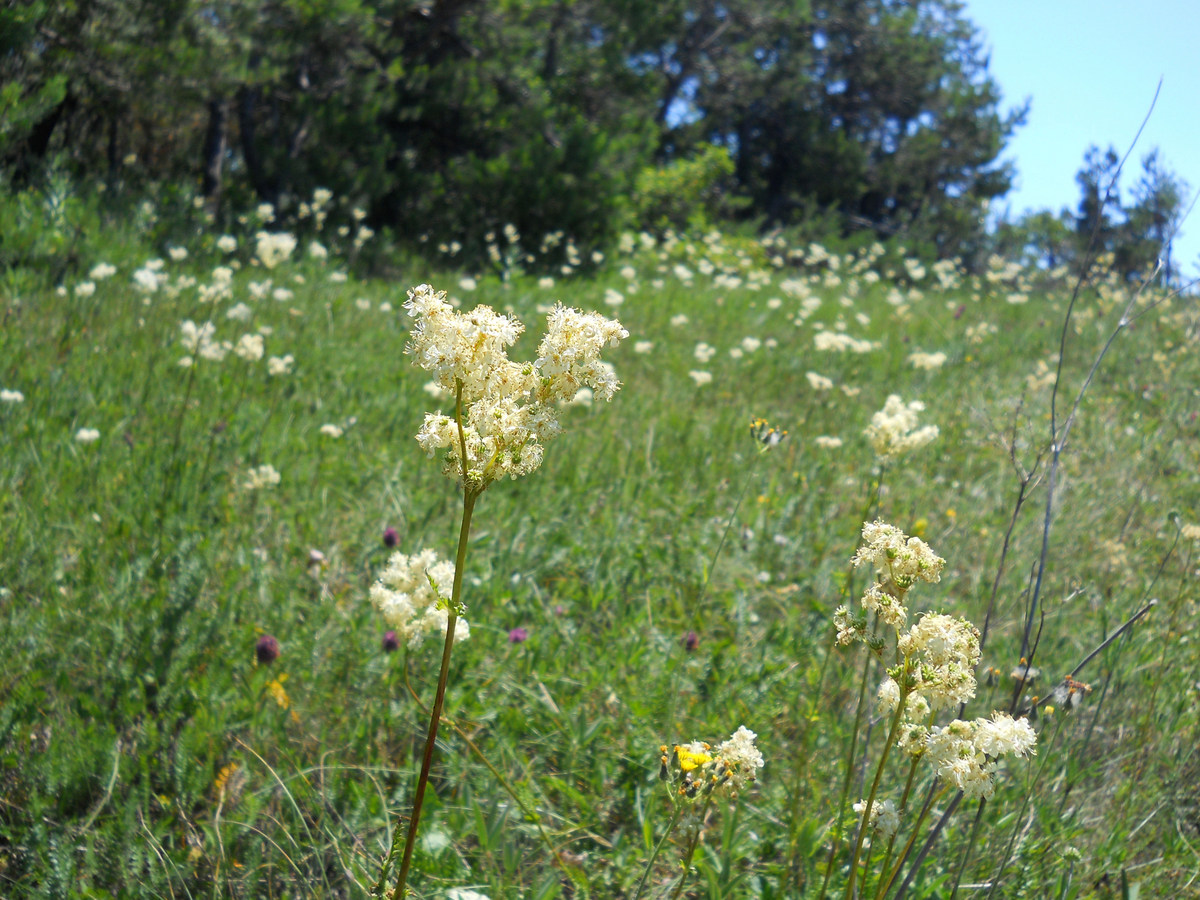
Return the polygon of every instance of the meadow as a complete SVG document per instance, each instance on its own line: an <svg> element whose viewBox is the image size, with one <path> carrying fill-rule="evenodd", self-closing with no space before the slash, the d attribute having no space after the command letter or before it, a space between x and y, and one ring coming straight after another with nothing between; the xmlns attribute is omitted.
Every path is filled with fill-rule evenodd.
<svg viewBox="0 0 1200 900"><path fill-rule="evenodd" d="M529 359L555 302L618 318L630 336L605 354L622 386L610 403L585 392L558 412L563 428L535 472L491 485L476 505L462 589L471 636L457 645L409 887L418 898L636 897L787 897L1200 897L1197 598L1200 504L1195 297L1118 283L1099 261L1081 287L1069 272L1027 268L999 259L972 275L952 261L923 266L897 245L830 248L777 236L634 234L596 255L558 236L493 235L492 265L464 271L451 245L397 263L384 279L353 274L371 233L323 226L319 197L292 236L261 211L227 233L198 219L171 242L153 246L118 228L50 271L7 280L0 340L0 897L367 897L409 808L439 662L435 639L408 649L368 599L392 553L454 555L462 495L414 440L425 413L454 405L408 357L407 289L428 282L464 310L483 303L526 323L513 358ZM922 540L946 563L938 581L913 589L912 609L966 617L982 631L971 718L1010 709L1037 731L1036 755L996 762L990 799L963 798L929 767L882 755L890 718L874 701L886 667L860 643L838 646L835 610L856 604L872 573L852 566L865 523L879 518ZM710 803L655 853L674 813L659 775L687 760L666 747L724 741L742 726L754 732L765 764L738 797ZM884 460L865 432L892 395L937 437ZM867 797L878 765L885 794L904 809L895 851L877 831L860 840L852 804Z"/></svg>

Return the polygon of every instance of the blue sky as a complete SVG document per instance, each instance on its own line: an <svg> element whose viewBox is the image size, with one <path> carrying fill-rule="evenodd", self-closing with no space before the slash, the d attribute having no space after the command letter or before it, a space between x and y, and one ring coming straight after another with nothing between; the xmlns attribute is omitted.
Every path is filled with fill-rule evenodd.
<svg viewBox="0 0 1200 900"><path fill-rule="evenodd" d="M1157 145L1166 164L1195 190L1200 182L1200 0L966 0L966 15L978 27L991 54L991 73L1003 90L1007 107L1031 97L1032 104L1027 124L1016 133L1005 156L1018 166L1017 186L997 204L1009 207L1014 217L1028 209L1074 207L1080 198L1074 178L1088 145L1113 146L1123 155L1150 106L1160 76L1164 80L1158 102L1121 179L1123 198L1141 174L1141 156ZM1173 246L1175 262L1185 274L1200 274L1200 203Z"/></svg>

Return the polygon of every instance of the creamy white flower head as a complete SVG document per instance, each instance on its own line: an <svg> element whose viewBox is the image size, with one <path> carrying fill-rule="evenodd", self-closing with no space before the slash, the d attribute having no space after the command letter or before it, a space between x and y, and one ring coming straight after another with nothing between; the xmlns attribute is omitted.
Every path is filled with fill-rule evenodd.
<svg viewBox="0 0 1200 900"><path fill-rule="evenodd" d="M252 317L252 309L244 303L239 302L226 311L226 318L232 320L246 322Z"/></svg>
<svg viewBox="0 0 1200 900"><path fill-rule="evenodd" d="M900 823L899 813L891 800L873 801L869 816L866 823L868 829L876 829L882 838L889 838L897 831ZM853 810L861 818L866 806L865 800L853 803Z"/></svg>
<svg viewBox="0 0 1200 900"><path fill-rule="evenodd" d="M599 355L604 348L613 348L630 335L618 322L593 313L585 313L557 304L548 317L546 334L539 345L535 366L540 379L539 398L570 401L579 388L586 385L592 388L599 399L610 400L620 386L611 367L600 360Z"/></svg>
<svg viewBox="0 0 1200 900"><path fill-rule="evenodd" d="M264 267L271 269L289 258L295 250L297 242L295 237L287 232L263 232L256 233L256 255Z"/></svg>
<svg viewBox="0 0 1200 900"><path fill-rule="evenodd" d="M973 728L971 723L956 719L944 727L936 726L930 728L924 742L923 753L933 766L938 776L965 793L967 799L990 798L994 791L991 775L992 768L985 756L976 750L973 740Z"/></svg>
<svg viewBox="0 0 1200 900"><path fill-rule="evenodd" d="M264 354L264 342L261 334L245 334L239 340L234 349L235 354L242 359L251 362L261 360Z"/></svg>
<svg viewBox="0 0 1200 900"><path fill-rule="evenodd" d="M875 612L880 621L898 630L906 624L907 618L907 610L900 598L895 595L876 582L867 589L861 600L863 608Z"/></svg>
<svg viewBox="0 0 1200 900"><path fill-rule="evenodd" d="M826 449L833 449L840 448L843 444L841 437L833 436L821 435L814 438L814 443L819 447Z"/></svg>
<svg viewBox="0 0 1200 900"><path fill-rule="evenodd" d="M925 613L897 642L898 651L905 658L912 689L926 699L933 710L964 704L975 696L976 682L974 671L980 659L979 632L968 620L943 614Z"/></svg>
<svg viewBox="0 0 1200 900"><path fill-rule="evenodd" d="M559 432L556 405L573 401L584 386L590 389L596 399L610 400L620 386L612 367L598 358L602 348L615 346L629 334L617 321L557 305L548 314L547 331L533 363L519 364L510 360L506 352L524 329L520 322L482 305L467 313L458 313L446 301L444 292L436 292L427 284L411 290L405 307L414 322L407 350L418 366L435 375L435 383L456 401L461 390L463 417L461 441L456 420L439 413L427 415L416 439L430 456L440 449L446 450L444 473L455 479L463 477L462 445L466 448L466 478L478 491L505 475L516 478L537 468L543 456L543 442Z"/></svg>
<svg viewBox="0 0 1200 900"><path fill-rule="evenodd" d="M813 371L806 372L806 377L812 389L820 392L827 391L833 388L834 382L829 378Z"/></svg>
<svg viewBox="0 0 1200 900"><path fill-rule="evenodd" d="M916 580L934 584L939 581L946 561L935 554L927 544L918 538L905 535L899 528L878 519L873 522L864 524L862 531L864 543L855 554L851 561L853 566L871 565L879 572L884 573L901 591L907 591Z"/></svg>
<svg viewBox="0 0 1200 900"><path fill-rule="evenodd" d="M91 443L96 441L100 438L100 433L97 429L84 427L78 430L75 434L75 440L80 443Z"/></svg>
<svg viewBox="0 0 1200 900"><path fill-rule="evenodd" d="M938 436L939 430L935 425L919 427L918 414L926 408L920 401L913 401L907 404L897 395L888 396L883 409L873 415L871 423L864 431L881 461L890 461L929 443Z"/></svg>
<svg viewBox="0 0 1200 900"><path fill-rule="evenodd" d="M0 389L0 403L13 404L18 404L24 402L25 396L20 390L6 389Z"/></svg>
<svg viewBox="0 0 1200 900"><path fill-rule="evenodd" d="M881 711L886 712L894 711L900 701L900 689L898 684L894 679L889 676L881 683L877 693L877 700Z"/></svg>
<svg viewBox="0 0 1200 900"><path fill-rule="evenodd" d="M287 354L282 357L270 357L268 360L268 374L272 376L280 376L290 373L294 362L294 358L292 354Z"/></svg>
<svg viewBox="0 0 1200 900"><path fill-rule="evenodd" d="M246 490L252 491L274 486L279 484L281 480L280 474L271 464L264 464L249 470L246 481L242 484Z"/></svg>
<svg viewBox="0 0 1200 900"><path fill-rule="evenodd" d="M215 332L215 327L211 321L198 326L192 320L186 320L180 324L181 335L180 342L186 350L193 353L198 351L200 347L210 342Z"/></svg>
<svg viewBox="0 0 1200 900"><path fill-rule="evenodd" d="M915 351L908 356L908 362L916 368L926 370L935 370L941 368L945 363L948 357L945 353L940 351L932 353L920 351Z"/></svg>
<svg viewBox="0 0 1200 900"><path fill-rule="evenodd" d="M844 332L824 330L816 332L814 336L814 346L818 351L849 352L860 354L869 353L881 345L866 339L857 339Z"/></svg>
<svg viewBox="0 0 1200 900"><path fill-rule="evenodd" d="M716 790L731 796L735 796L757 778L757 771L763 767L765 763L761 753L755 745L757 734L740 725L736 732L727 740L719 745L714 752L715 758L723 763L728 777Z"/></svg>
<svg viewBox="0 0 1200 900"><path fill-rule="evenodd" d="M140 293L147 295L154 293L168 280L168 276L157 268L152 267L150 262L133 273L134 288Z"/></svg>
<svg viewBox="0 0 1200 900"><path fill-rule="evenodd" d="M413 356L415 365L432 373L446 391L457 392L457 382L462 382L464 397L474 399L484 395L495 372L506 367L508 361L506 351L523 331L523 325L515 319L497 313L488 306L480 306L466 314L460 314L447 302L445 292L436 292L427 284L410 290L404 307L414 321L406 352Z"/></svg>
<svg viewBox="0 0 1200 900"><path fill-rule="evenodd" d="M455 569L453 564L439 558L433 550L426 549L415 555L393 554L379 580L371 588L370 599L383 615L385 620L412 649L417 648L428 634L435 634L444 638L448 621L447 603L452 591ZM465 616L459 615L455 629L455 640L466 640L471 632Z"/></svg>
<svg viewBox="0 0 1200 900"><path fill-rule="evenodd" d="M321 435L330 437L335 439L340 438L343 434L343 429L339 426L328 422L320 427L319 432Z"/></svg>
<svg viewBox="0 0 1200 900"><path fill-rule="evenodd" d="M102 262L93 267L88 276L90 280L99 281L112 277L117 271L116 267L108 263Z"/></svg>
<svg viewBox="0 0 1200 900"><path fill-rule="evenodd" d="M209 341L211 342L202 343L199 349L199 355L203 358L211 361L218 362L222 361L232 348L232 344L228 341Z"/></svg>
<svg viewBox="0 0 1200 900"><path fill-rule="evenodd" d="M992 759L1010 755L1025 757L1036 754L1036 746L1037 735L1026 718L1015 719L1010 715L1001 711L995 711L990 719L977 719L975 723L974 742L977 750Z"/></svg>
<svg viewBox="0 0 1200 900"><path fill-rule="evenodd" d="M713 381L713 377L710 372L702 370L689 370L688 375L693 381L697 387L703 386L709 384Z"/></svg>
<svg viewBox="0 0 1200 900"><path fill-rule="evenodd" d="M237 239L230 235L226 234L220 236L216 242L217 249L226 254L234 252L237 247Z"/></svg>

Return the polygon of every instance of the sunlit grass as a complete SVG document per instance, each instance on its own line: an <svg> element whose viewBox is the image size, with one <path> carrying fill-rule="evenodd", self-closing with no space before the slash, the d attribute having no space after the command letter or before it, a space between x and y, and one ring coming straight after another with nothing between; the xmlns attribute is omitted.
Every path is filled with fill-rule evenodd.
<svg viewBox="0 0 1200 900"><path fill-rule="evenodd" d="M659 746L751 727L768 764L738 807L709 818L687 890L694 897L815 896L824 878L862 662L831 650L834 608L849 599L848 569L867 509L927 541L949 566L921 603L983 624L1023 472L1032 473L999 583L973 716L1008 707L1043 530L1051 386L1071 283L1040 272L921 272L892 250L831 262L811 248L715 237L613 253L594 271L539 284L540 275L421 271L410 278L536 322L554 302L617 314L631 336L611 357L624 387L614 404L572 405L537 477L508 483L479 499L464 590L473 637L455 651L442 735L410 885L429 898L456 886L495 896L631 896L671 813L658 787ZM385 528L395 529L398 551L453 553L460 499L412 439L425 412L441 406L405 358L404 284L330 277L346 265L299 247L270 271L252 263L253 240L225 254L205 232L179 262L162 253L165 282L142 294L133 279L154 252L124 243L53 282L5 298L0 336L0 389L22 394L0 403L0 583L2 595L0 878L5 896L362 896L376 876L398 814L409 807L426 717L405 686L428 698L436 678L436 650L388 652L367 591L386 563ZM1032 692L1045 693L1150 598L1159 605L1077 676L1091 687L1074 710L1052 696L1038 701L1039 756L1002 774L966 867L964 883L990 883L1009 856L997 896L1119 896L1122 875L1155 896L1194 889L1200 846L1194 798L1198 663L1189 638L1195 611L1195 543L1178 526L1198 521L1195 317L1193 301L1147 293L1086 395L1059 470ZM1086 288L1070 324L1056 415L1063 417L1129 297L1128 287ZM922 402L940 437L881 472L864 429L891 394ZM968 805L947 826L913 886L914 896L947 896L976 814ZM180 341L189 319L232 347L219 362ZM746 426L759 415L789 430L788 439L762 457ZM660 855L646 893L675 886L681 851ZM259 664L254 647L264 633L278 639L279 658ZM261 360L233 352L244 334L263 335ZM817 350L820 333L852 336L847 350ZM946 354L940 368L914 365L914 352ZM212 270L236 260L226 296ZM118 270L104 279L88 273L110 260ZM280 475L246 489L265 465ZM273 376L269 359L294 358Z"/></svg>

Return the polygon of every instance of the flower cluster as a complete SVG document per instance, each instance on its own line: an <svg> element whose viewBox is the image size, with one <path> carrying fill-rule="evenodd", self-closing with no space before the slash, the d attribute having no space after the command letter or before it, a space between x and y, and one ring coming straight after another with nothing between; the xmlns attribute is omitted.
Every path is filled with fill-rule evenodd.
<svg viewBox="0 0 1200 900"><path fill-rule="evenodd" d="M871 523L863 524L862 535L865 543L856 553L851 561L854 567L870 564L880 573L885 574L898 589L906 591L917 581L938 583L946 561L937 556L926 543L916 537L908 537L898 528L878 519Z"/></svg>
<svg viewBox="0 0 1200 900"><path fill-rule="evenodd" d="M867 613L875 613L879 620L895 629L898 637L901 628L907 623L908 613L904 598L916 582L935 583L939 581L946 561L935 554L925 542L916 537L909 537L896 527L878 519L864 525L862 531L864 542L851 560L853 567L870 566L876 571L876 579L867 589L860 600L861 612L854 616L845 605L835 611L835 624L838 630L838 643L845 646L856 640L867 640ZM882 639L874 638L873 649L882 649Z"/></svg>
<svg viewBox="0 0 1200 900"><path fill-rule="evenodd" d="M885 462L893 460L934 440L940 434L936 424L919 427L918 414L926 408L919 400L906 403L897 394L887 397L884 408L873 415L871 422L864 432L870 440L878 458Z"/></svg>
<svg viewBox="0 0 1200 900"><path fill-rule="evenodd" d="M863 525L863 544L851 559L854 566L872 565L877 574L875 582L865 591L858 614L841 605L833 615L839 645L861 640L882 656L886 643L882 635L868 632L868 613L874 612L877 620L895 629L895 665L890 667L877 695L881 712L896 715L894 736L897 746L912 756L929 758L938 776L971 798L991 797L996 760L1008 755L1027 756L1034 752L1036 735L1026 719L1015 720L1006 713L995 712L990 719L955 720L945 726L932 725L937 710L963 705L975 697L977 686L975 672L981 657L979 631L965 618L930 612L922 613L916 623L904 630L908 616L905 597L916 582L937 583L946 564L922 541L881 520ZM894 833L898 820L885 804L874 803L866 823L886 835ZM854 806L861 817L866 807L865 801Z"/></svg>
<svg viewBox="0 0 1200 900"><path fill-rule="evenodd" d="M427 284L409 291L405 308L414 321L407 352L413 356L415 364L433 374L436 385L461 403L462 420L439 413L428 413L416 439L431 457L439 450L446 450L444 470L448 477L461 478L465 467L467 486L478 492L505 475L515 478L535 470L541 462L544 442L560 431L556 404L570 404L585 386L599 399L610 400L620 386L611 367L599 359L601 349L615 345L629 334L617 321L556 305L548 318L548 329L533 363L519 364L508 359L507 351L524 329L520 321L483 306L461 314Z"/></svg>
<svg viewBox="0 0 1200 900"><path fill-rule="evenodd" d="M233 347L229 341L215 341L215 327L211 321L198 325L189 319L180 324L180 343L189 354L180 359L179 364L184 367L190 367L194 362L194 354L211 361L221 361Z"/></svg>
<svg viewBox="0 0 1200 900"><path fill-rule="evenodd" d="M866 824L868 828L877 830L881 837L888 838L895 834L900 824L900 814L892 800L872 801L869 817ZM866 807L866 801L860 801L853 804L853 810L861 817Z"/></svg>
<svg viewBox="0 0 1200 900"><path fill-rule="evenodd" d="M932 709L936 710L965 703L975 696L976 682L974 671L980 660L979 632L969 620L944 614L926 613L908 632L900 636L897 646L905 661L894 676L906 678L905 693L915 693L924 698Z"/></svg>
<svg viewBox="0 0 1200 900"><path fill-rule="evenodd" d="M754 743L757 735L741 725L730 738L713 749L708 743L697 741L682 745L676 745L668 751L667 745L660 747L661 755L660 778L670 786L675 796L689 800L708 797L714 794L734 798L756 780L757 772L764 764L763 756Z"/></svg>
<svg viewBox="0 0 1200 900"><path fill-rule="evenodd" d="M280 473L270 464L264 464L249 470L247 479L242 486L247 490L252 491L274 486L279 484L281 479Z"/></svg>
<svg viewBox="0 0 1200 900"><path fill-rule="evenodd" d="M295 237L291 234L286 232L263 232L256 233L256 256L265 268L270 269L287 260L295 250L297 242Z"/></svg>
<svg viewBox="0 0 1200 900"><path fill-rule="evenodd" d="M1006 756L1027 757L1036 753L1036 734L1026 718L1014 719L1005 712L994 712L991 719L981 718L970 721L956 719L945 726L915 726L908 731L901 745L912 755L928 758L939 778L963 792L967 799L990 798L994 791L993 777L1000 759Z"/></svg>
<svg viewBox="0 0 1200 900"><path fill-rule="evenodd" d="M386 622L395 629L397 636L405 640L411 650L417 648L429 633L445 636L449 615L447 600L451 593L455 572L454 564L439 558L433 550L426 549L413 556L396 553L392 555L380 578L370 589L370 600L382 613ZM460 610L455 627L455 641L461 641L469 637L470 631L468 622Z"/></svg>

